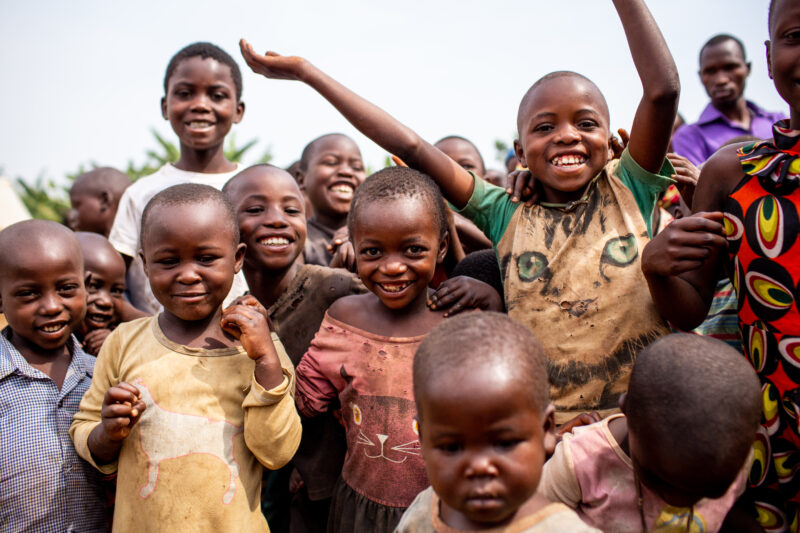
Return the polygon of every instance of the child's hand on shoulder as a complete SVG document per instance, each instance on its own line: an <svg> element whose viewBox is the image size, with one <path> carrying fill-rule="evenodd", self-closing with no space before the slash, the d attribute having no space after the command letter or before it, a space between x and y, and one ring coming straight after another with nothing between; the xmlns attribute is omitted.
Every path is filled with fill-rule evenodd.
<svg viewBox="0 0 800 533"><path fill-rule="evenodd" d="M536 179L528 169L518 169L509 173L507 178L508 182L508 186L506 189L506 193L512 196L511 200L514 204L523 201L527 206L531 206L539 201L538 190L536 184Z"/></svg>
<svg viewBox="0 0 800 533"><path fill-rule="evenodd" d="M693 163L684 157L674 153L668 153L667 158L671 163L675 170L675 174L670 175L677 183L678 189L683 200L688 206L692 205L693 196L700 174L700 169L696 167Z"/></svg>
<svg viewBox="0 0 800 533"><path fill-rule="evenodd" d="M111 330L107 328L102 328L100 329L92 330L84 336L83 347L85 352L96 357L98 354L105 340L111 332Z"/></svg>
<svg viewBox="0 0 800 533"><path fill-rule="evenodd" d="M101 422L102 428L108 439L112 441L122 441L129 435L133 427L138 421L142 413L146 409L146 405L141 399L141 392L134 386L126 382L122 382L108 389L104 397L101 413Z"/></svg>
<svg viewBox="0 0 800 533"><path fill-rule="evenodd" d="M724 235L722 221L724 215L720 212L701 212L672 222L646 245L642 253L642 270L646 276L651 275L666 277L673 276L699 268L710 255L712 250L727 248L727 240Z"/></svg>
<svg viewBox="0 0 800 533"><path fill-rule="evenodd" d="M446 310L443 316L448 317L465 310L483 310L504 312L504 306L502 298L492 286L479 280L465 276L456 276L443 282L433 294L428 298L428 305L433 311Z"/></svg>
<svg viewBox="0 0 800 533"><path fill-rule="evenodd" d="M244 39L240 39L240 48L244 59L253 72L264 76L271 79L281 79L302 81L301 76L308 63L304 58L293 56L281 56L275 52L269 51L262 55L255 52L252 46Z"/></svg>
<svg viewBox="0 0 800 533"><path fill-rule="evenodd" d="M274 354L274 347L271 338L271 329L266 310L254 296L248 294L238 298L228 307L222 311L221 325L222 329L239 340L250 357L255 360L267 355Z"/></svg>

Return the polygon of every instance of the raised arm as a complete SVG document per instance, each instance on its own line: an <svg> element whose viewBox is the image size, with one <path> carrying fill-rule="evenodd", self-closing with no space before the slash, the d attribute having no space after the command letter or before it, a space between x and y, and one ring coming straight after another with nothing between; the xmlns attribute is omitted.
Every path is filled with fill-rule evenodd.
<svg viewBox="0 0 800 533"><path fill-rule="evenodd" d="M399 157L411 167L429 175L436 181L446 199L459 208L464 207L473 192L473 177L446 155L384 111L351 91L301 57L284 57L272 51L263 55L257 54L249 43L242 38L240 45L243 57L253 71L272 79L285 79L301 81L313 88L332 104L344 117L366 136L390 153Z"/></svg>
<svg viewBox="0 0 800 533"><path fill-rule="evenodd" d="M680 83L677 68L665 41L655 21L643 0L613 0L624 29L632 57L643 86L643 96L637 109L631 129L628 147L631 156L641 167L650 172L656 173L661 169L669 144L680 92Z"/></svg>

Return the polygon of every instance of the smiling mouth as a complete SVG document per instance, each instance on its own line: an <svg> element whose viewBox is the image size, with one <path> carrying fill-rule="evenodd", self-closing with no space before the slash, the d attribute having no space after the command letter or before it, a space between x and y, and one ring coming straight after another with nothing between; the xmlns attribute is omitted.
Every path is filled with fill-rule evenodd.
<svg viewBox="0 0 800 533"><path fill-rule="evenodd" d="M352 199L354 193L354 189L353 185L345 183L340 183L332 185L329 189L335 195L345 200L349 200Z"/></svg>
<svg viewBox="0 0 800 533"><path fill-rule="evenodd" d="M569 154L565 155L557 156L550 160L551 164L558 167L575 167L581 165L586 162L586 156L579 154Z"/></svg>
<svg viewBox="0 0 800 533"><path fill-rule="evenodd" d="M202 129L207 129L213 127L214 123L207 121L191 121L187 123L188 128L201 130Z"/></svg>
<svg viewBox="0 0 800 533"><path fill-rule="evenodd" d="M87 321L97 324L106 324L112 321L112 315L106 314L91 313L87 313L86 318Z"/></svg>
<svg viewBox="0 0 800 533"><path fill-rule="evenodd" d="M60 331L67 326L67 322L58 322L44 325L39 328L42 331L49 334L56 333Z"/></svg>
<svg viewBox="0 0 800 533"><path fill-rule="evenodd" d="M258 241L260 245L275 248L282 248L288 246L291 242L288 238L284 237L279 237L273 236L271 237L263 238Z"/></svg>
<svg viewBox="0 0 800 533"><path fill-rule="evenodd" d="M414 283L410 281L404 281L402 282L392 282L376 283L384 292L395 294L401 292Z"/></svg>

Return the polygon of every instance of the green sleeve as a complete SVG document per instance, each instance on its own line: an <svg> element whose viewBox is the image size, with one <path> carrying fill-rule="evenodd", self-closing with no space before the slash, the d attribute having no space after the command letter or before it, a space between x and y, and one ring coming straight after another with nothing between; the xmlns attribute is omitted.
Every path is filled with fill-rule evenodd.
<svg viewBox="0 0 800 533"><path fill-rule="evenodd" d="M665 158L664 162L658 174L652 174L641 167L633 158L626 148L622 154L615 174L632 193L634 197L640 212L645 221L649 236L652 236L652 215L659 195L675 181L669 177L675 173L674 168L669 160Z"/></svg>
<svg viewBox="0 0 800 533"><path fill-rule="evenodd" d="M450 205L456 212L471 220L489 239L493 244L495 248L501 239L514 213L523 203L511 203L511 196L507 194L505 189L498 187L478 178L473 175L474 185L473 192L467 204L461 209L457 209Z"/></svg>

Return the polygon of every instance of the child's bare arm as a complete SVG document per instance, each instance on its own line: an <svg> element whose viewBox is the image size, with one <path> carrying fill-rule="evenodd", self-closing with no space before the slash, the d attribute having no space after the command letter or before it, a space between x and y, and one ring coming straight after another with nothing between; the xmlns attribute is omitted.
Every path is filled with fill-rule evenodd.
<svg viewBox="0 0 800 533"><path fill-rule="evenodd" d="M662 167L670 140L680 92L680 84L677 68L665 41L656 23L643 0L613 0L627 37L632 57L643 86L643 95L635 115L630 134L629 153L640 166L651 173L657 173Z"/></svg>
<svg viewBox="0 0 800 533"><path fill-rule="evenodd" d="M411 167L430 175L437 183L446 199L459 208L465 207L471 196L473 188L473 177L453 160L381 109L360 97L300 57L285 57L269 51L264 55L257 54L249 43L241 39L240 44L243 57L253 71L273 79L285 79L302 81L317 91L360 131L390 153L399 157Z"/></svg>
<svg viewBox="0 0 800 533"><path fill-rule="evenodd" d="M104 464L114 462L118 456L124 440L139 419L146 406L141 399L141 394L136 386L123 382L108 389L104 397L101 413L101 423L95 427L89 435L88 442L88 448L97 463Z"/></svg>
<svg viewBox="0 0 800 533"><path fill-rule="evenodd" d="M270 390L282 384L284 380L284 376L279 357L272 341L271 333L266 312L256 298L251 295L246 295L237 299L234 304L224 310L221 319L221 327L239 340L250 358L255 361L255 379L265 390Z"/></svg>

